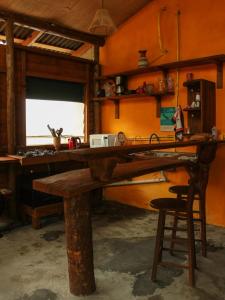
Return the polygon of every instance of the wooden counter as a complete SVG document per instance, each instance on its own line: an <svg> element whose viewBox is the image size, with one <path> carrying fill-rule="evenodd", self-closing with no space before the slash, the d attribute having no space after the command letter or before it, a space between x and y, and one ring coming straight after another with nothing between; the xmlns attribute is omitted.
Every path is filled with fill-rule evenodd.
<svg viewBox="0 0 225 300"><path fill-rule="evenodd" d="M40 164L56 162L73 160L86 162L95 161L100 159L116 157L120 158L132 153L135 153L145 151L159 150L166 149L187 147L204 145L209 142L201 141L186 141L184 142L174 142L154 144L144 144L124 146L105 147L97 148L85 148L70 150L64 150L56 152L54 155L49 155L33 157L28 157L16 155L9 155L5 157L10 159L19 161L22 166L24 166ZM225 139L224 141L216 141L218 144L225 143Z"/></svg>
<svg viewBox="0 0 225 300"><path fill-rule="evenodd" d="M30 157L15 155L8 155L9 158L17 160L21 165L22 166L28 166L42 164L58 162L66 161L70 160L69 154L65 151L60 151L58 152L57 152L53 155L46 155L42 156Z"/></svg>

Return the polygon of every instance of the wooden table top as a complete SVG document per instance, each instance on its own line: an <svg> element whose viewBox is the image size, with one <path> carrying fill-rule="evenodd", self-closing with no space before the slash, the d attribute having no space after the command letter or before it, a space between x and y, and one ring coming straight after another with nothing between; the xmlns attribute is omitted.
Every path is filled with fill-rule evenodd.
<svg viewBox="0 0 225 300"><path fill-rule="evenodd" d="M47 177L40 179L33 180L33 189L39 191L47 193L58 196L66 197L70 198L80 193L87 192L97 188L99 188L107 184L142 175L161 170L171 169L171 168L184 166L191 162L177 159L179 158L171 158L154 158L146 160L142 160L126 163L118 164L115 168L111 179L104 182L96 180L92 178L90 173L90 169L83 169L70 171Z"/></svg>
<svg viewBox="0 0 225 300"><path fill-rule="evenodd" d="M18 159L16 158L11 157L7 156L1 156L0 159L0 163L14 163L18 162Z"/></svg>
<svg viewBox="0 0 225 300"><path fill-rule="evenodd" d="M35 165L40 164L44 164L49 163L67 161L72 159L69 157L69 153L65 151L60 151L58 152L57 152L53 155L46 155L42 156L30 157L15 155L8 155L8 157L16 160L23 166Z"/></svg>
<svg viewBox="0 0 225 300"><path fill-rule="evenodd" d="M183 142L174 142L155 144L141 144L137 145L117 146L110 147L92 148L85 148L79 149L58 151L53 155L49 155L34 157L29 157L14 155L8 155L7 157L14 159L20 162L21 166L25 166L39 164L56 162L73 160L80 161L84 161L84 162L98 159L114 157L118 157L129 154L144 151L159 150L164 149L179 148L193 146L197 146L206 143L210 143L212 142L200 141L187 141ZM219 144L225 144L225 140L222 141L217 141L215 142ZM214 143L215 141L211 141Z"/></svg>

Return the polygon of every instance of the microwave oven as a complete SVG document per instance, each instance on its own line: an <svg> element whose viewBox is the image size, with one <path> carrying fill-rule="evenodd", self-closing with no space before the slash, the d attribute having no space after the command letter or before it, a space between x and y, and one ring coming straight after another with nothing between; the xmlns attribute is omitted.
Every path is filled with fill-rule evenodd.
<svg viewBox="0 0 225 300"><path fill-rule="evenodd" d="M88 137L90 137L90 148L106 147L110 147L115 145L116 135L114 134L92 134Z"/></svg>

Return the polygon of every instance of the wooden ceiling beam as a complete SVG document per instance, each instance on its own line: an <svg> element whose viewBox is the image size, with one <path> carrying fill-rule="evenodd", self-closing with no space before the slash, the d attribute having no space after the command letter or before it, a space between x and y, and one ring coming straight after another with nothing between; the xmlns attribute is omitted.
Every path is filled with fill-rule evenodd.
<svg viewBox="0 0 225 300"><path fill-rule="evenodd" d="M11 20L7 20L5 31L6 35L6 42L7 40L6 47L6 78L7 110L7 139L8 153L10 154L14 154L15 148L15 68L14 51L13 28L13 23Z"/></svg>
<svg viewBox="0 0 225 300"><path fill-rule="evenodd" d="M21 44L23 43L21 42L25 41L23 39L19 39L14 37L14 43ZM4 35L0 35L0 40L5 41L6 40L6 36Z"/></svg>
<svg viewBox="0 0 225 300"><path fill-rule="evenodd" d="M105 43L105 38L101 36L96 35L78 30L73 29L57 23L35 17L31 17L26 15L15 13L5 10L6 11L2 10L0 12L0 18L6 20L11 19L14 21L13 22L29 26L30 27L38 29L59 35L60 36L66 37L80 41L87 42L96 45L103 46Z"/></svg>
<svg viewBox="0 0 225 300"><path fill-rule="evenodd" d="M6 22L3 24L2 25L0 28L0 33L4 28L5 30L6 24Z"/></svg>
<svg viewBox="0 0 225 300"><path fill-rule="evenodd" d="M66 53L66 54L70 54L70 56L72 51L69 49L59 47L45 44L39 43L33 43L32 46L48 50L56 51Z"/></svg>
<svg viewBox="0 0 225 300"><path fill-rule="evenodd" d="M60 52L62 53L71 55L74 51L72 50L59 47L45 44L37 43L33 42L35 43L32 43L32 46L35 47L47 50L55 51ZM25 45L26 40L15 38L14 39L14 43L19 44L22 46L26 46ZM0 35L0 40L6 40L6 36L2 35Z"/></svg>
<svg viewBox="0 0 225 300"><path fill-rule="evenodd" d="M44 31L40 31L36 30L32 32L31 36L30 36L21 43L24 46L30 46L37 41L40 36L44 33Z"/></svg>
<svg viewBox="0 0 225 300"><path fill-rule="evenodd" d="M93 45L89 43L84 43L84 44L77 49L77 50L72 51L71 55L74 56L81 56L85 54L89 49L93 47Z"/></svg>

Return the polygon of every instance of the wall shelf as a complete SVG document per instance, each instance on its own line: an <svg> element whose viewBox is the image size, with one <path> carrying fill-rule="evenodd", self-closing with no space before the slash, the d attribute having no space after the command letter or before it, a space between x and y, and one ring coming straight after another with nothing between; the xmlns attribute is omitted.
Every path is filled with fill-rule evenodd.
<svg viewBox="0 0 225 300"><path fill-rule="evenodd" d="M111 74L104 76L96 77L96 80L103 80L115 77L116 76L131 76L143 74L147 73L156 72L162 71L164 74L168 73L168 70L175 69L179 69L183 68L199 66L203 65L214 64L217 66L217 88L222 90L223 86L223 63L225 60L225 54L221 54L219 55L215 55L211 56L192 59L173 62L165 64L150 66L146 68L141 68L130 70L123 72L112 74Z"/></svg>
<svg viewBox="0 0 225 300"><path fill-rule="evenodd" d="M219 55L215 55L211 56L192 59L179 61L158 65L151 66L144 68L139 68L118 73L106 75L107 76L99 76L95 77L95 80L100 81L114 78L117 76L128 76L126 77L132 76L149 73L156 72L163 72L164 78L167 76L169 70L194 67L197 66L215 64L217 68L217 88L222 90L223 86L223 63L225 60L225 54L221 54ZM93 98L93 101L100 103L107 100L113 101L115 105L115 118L119 120L120 108L120 101L123 99L135 99L143 97L155 97L157 102L156 115L158 117L160 117L161 100L162 97L167 96L174 95L174 93L168 93L162 94L158 93L149 95L143 94L138 94L124 95L112 97L97 97ZM190 82L187 82L183 85L190 89ZM199 80L192 81L192 85L198 84ZM197 112L196 107L195 110L185 110L188 111Z"/></svg>
<svg viewBox="0 0 225 300"><path fill-rule="evenodd" d="M109 100L109 101L113 101L115 105L115 119L119 119L120 115L120 101L123 100L130 99L134 99L150 97L155 97L157 101L156 114L157 117L160 117L161 99L162 97L171 96L172 96L176 93L172 92L164 92L166 93L161 93L143 94L133 94L116 96L102 97L97 97L93 98L93 101L101 102Z"/></svg>
<svg viewBox="0 0 225 300"><path fill-rule="evenodd" d="M199 108L184 108L183 111L190 112L198 112L202 110Z"/></svg>

